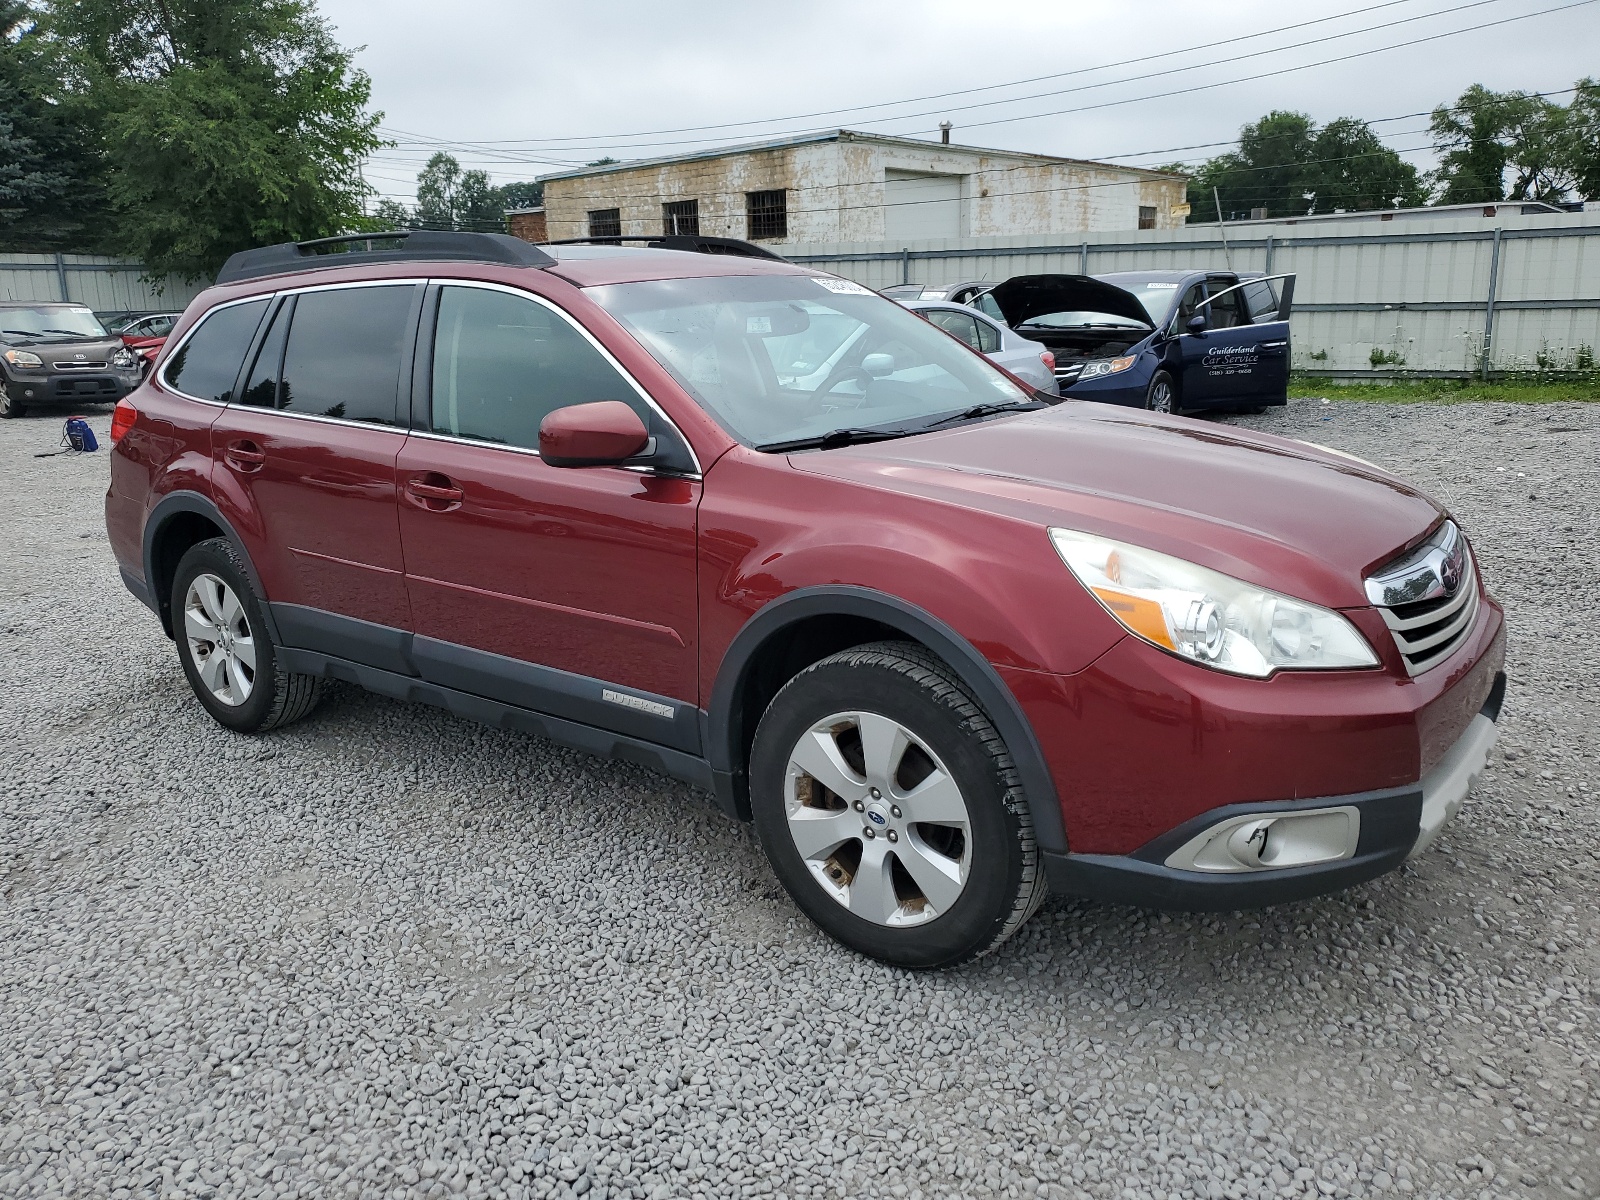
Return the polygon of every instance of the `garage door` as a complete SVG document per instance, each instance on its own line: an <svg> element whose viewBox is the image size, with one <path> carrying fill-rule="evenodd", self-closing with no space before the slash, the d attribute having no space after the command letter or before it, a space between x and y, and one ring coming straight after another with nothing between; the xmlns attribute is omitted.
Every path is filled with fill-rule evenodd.
<svg viewBox="0 0 1600 1200"><path fill-rule="evenodd" d="M886 237L899 241L939 238L956 238L962 236L961 219L961 176L916 173L890 170L885 175Z"/></svg>

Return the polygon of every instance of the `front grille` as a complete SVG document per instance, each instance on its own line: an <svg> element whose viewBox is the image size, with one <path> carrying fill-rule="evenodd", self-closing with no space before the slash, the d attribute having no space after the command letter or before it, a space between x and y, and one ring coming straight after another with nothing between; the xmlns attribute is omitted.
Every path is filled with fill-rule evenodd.
<svg viewBox="0 0 1600 1200"><path fill-rule="evenodd" d="M57 361L54 365L58 371L105 370L109 364L104 360L79 361Z"/></svg>
<svg viewBox="0 0 1600 1200"><path fill-rule="evenodd" d="M1445 661L1471 632L1479 612L1480 598L1474 562L1464 538L1453 523L1447 522L1431 540L1367 580L1367 591L1387 625L1411 676L1417 675Z"/></svg>
<svg viewBox="0 0 1600 1200"><path fill-rule="evenodd" d="M1065 365L1058 365L1054 373L1059 382L1069 382L1074 381L1082 374L1084 363L1078 362Z"/></svg>

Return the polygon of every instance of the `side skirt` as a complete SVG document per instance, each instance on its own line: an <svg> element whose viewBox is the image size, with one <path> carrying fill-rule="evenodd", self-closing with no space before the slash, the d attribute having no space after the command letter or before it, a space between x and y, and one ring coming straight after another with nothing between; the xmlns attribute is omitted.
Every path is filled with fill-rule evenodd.
<svg viewBox="0 0 1600 1200"><path fill-rule="evenodd" d="M284 647L277 651L285 668L293 672L345 681L398 700L430 704L494 727L534 734L588 753L632 762L711 791L713 787L712 768L702 757L622 734L474 695L410 676L365 665L316 651Z"/></svg>

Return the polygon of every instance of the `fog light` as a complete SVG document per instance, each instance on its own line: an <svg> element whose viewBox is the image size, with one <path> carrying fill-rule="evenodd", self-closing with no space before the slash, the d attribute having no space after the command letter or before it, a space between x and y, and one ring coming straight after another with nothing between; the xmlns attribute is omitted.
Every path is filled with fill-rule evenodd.
<svg viewBox="0 0 1600 1200"><path fill-rule="evenodd" d="M1354 806L1275 813L1255 813L1231 818L1204 829L1167 857L1165 866L1182 870L1224 873L1256 872L1334 862L1353 857L1359 841L1360 813Z"/></svg>

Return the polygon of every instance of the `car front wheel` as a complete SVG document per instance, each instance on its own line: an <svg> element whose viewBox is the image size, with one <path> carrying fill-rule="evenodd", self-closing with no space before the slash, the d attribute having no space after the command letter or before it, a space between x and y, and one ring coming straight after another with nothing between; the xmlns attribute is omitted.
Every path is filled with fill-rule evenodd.
<svg viewBox="0 0 1600 1200"><path fill-rule="evenodd" d="M26 407L11 395L8 385L0 380L0 419L19 418L25 415Z"/></svg>
<svg viewBox="0 0 1600 1200"><path fill-rule="evenodd" d="M283 670L263 617L263 606L236 551L227 539L217 538L197 543L186 552L178 564L171 594L172 625L183 669L197 698L215 720L229 729L246 733L261 732L296 721L311 711L319 697L320 679Z"/></svg>
<svg viewBox="0 0 1600 1200"><path fill-rule="evenodd" d="M774 698L758 727L750 763L751 801L756 830L775 872L801 910L830 935L863 954L903 967L946 967L983 955L1002 944L1035 910L1045 894L1042 864L1016 769L996 729L945 664L919 645L890 641L847 650L816 663L792 679Z"/></svg>
<svg viewBox="0 0 1600 1200"><path fill-rule="evenodd" d="M1170 414L1176 411L1176 390L1173 378L1169 372L1163 370L1155 372L1148 387L1145 407L1151 411Z"/></svg>

